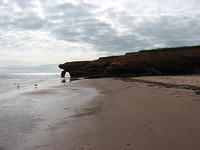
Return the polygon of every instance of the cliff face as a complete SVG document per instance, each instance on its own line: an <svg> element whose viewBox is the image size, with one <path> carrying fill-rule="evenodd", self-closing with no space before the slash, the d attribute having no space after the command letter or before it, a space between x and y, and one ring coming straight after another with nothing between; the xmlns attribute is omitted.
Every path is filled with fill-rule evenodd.
<svg viewBox="0 0 200 150"><path fill-rule="evenodd" d="M62 69L65 71L62 73L69 72L72 77L97 77L120 76L125 76L148 75L162 75L181 74L194 73L200 71L200 46L194 46L192 47L166 48L162 49L144 51L130 53L120 56L103 57L93 61L87 61L67 62L58 66Z"/></svg>

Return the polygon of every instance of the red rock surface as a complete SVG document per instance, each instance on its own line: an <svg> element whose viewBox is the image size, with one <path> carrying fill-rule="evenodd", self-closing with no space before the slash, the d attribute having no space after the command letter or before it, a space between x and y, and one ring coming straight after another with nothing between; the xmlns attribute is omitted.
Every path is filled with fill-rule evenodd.
<svg viewBox="0 0 200 150"><path fill-rule="evenodd" d="M169 48L150 50L145 50L137 52L130 53L120 56L103 57L93 61L87 61L67 62L58 66L66 72L69 72L72 77L96 77L119 76L127 76L150 75L157 75L186 74L195 73L199 72L200 68L200 46L195 46L191 47L187 47Z"/></svg>

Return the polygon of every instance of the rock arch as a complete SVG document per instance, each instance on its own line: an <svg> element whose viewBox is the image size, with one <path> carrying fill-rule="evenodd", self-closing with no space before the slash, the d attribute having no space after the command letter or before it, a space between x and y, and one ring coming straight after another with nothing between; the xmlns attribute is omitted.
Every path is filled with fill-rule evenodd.
<svg viewBox="0 0 200 150"><path fill-rule="evenodd" d="M64 69L61 73L61 78L65 78L66 72Z"/></svg>

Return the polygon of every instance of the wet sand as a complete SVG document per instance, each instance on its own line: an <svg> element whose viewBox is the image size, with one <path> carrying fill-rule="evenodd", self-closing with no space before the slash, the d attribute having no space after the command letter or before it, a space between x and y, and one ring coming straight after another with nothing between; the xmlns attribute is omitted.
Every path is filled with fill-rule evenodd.
<svg viewBox="0 0 200 150"><path fill-rule="evenodd" d="M200 89L199 84L200 76L192 76L182 77L177 76L175 77L156 77L124 78L106 78L76 81L69 84L64 88L59 86L47 90L26 92L17 97L22 106L13 110L14 107L8 105L11 114L7 116L11 121L6 123L11 123L9 134L13 136L13 131L17 133L21 131L20 135L5 138L6 134L1 134L0 139L8 140L1 144L0 149L4 150L84 150L170 150L168 149L177 150L200 150L200 97L198 93ZM67 95L68 90L77 91L75 95ZM30 103L24 101L24 105L22 99L29 99ZM25 107L21 114L19 110ZM4 129L9 125L5 124ZM23 128L23 120L25 125ZM15 128L19 128L17 131Z"/></svg>
<svg viewBox="0 0 200 150"><path fill-rule="evenodd" d="M56 133L60 129L66 129L68 120L76 113L76 108L83 104L84 104L91 100L97 95L97 91L93 88L86 88L70 87L66 85L62 84L55 86L48 86L41 88L40 83L37 89L33 88L25 88L9 92L7 96L5 92L0 98L0 150L28 150L35 149L33 150L42 149L56 149L57 144L60 141L55 137L54 132ZM43 146L47 144L47 147ZM63 144L62 142L59 144Z"/></svg>

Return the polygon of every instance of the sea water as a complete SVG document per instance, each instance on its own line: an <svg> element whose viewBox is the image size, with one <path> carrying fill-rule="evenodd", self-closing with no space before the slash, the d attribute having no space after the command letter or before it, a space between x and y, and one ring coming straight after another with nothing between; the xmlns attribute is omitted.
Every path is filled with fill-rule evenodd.
<svg viewBox="0 0 200 150"><path fill-rule="evenodd" d="M49 84L47 85L59 84L61 81L60 77L60 73L4 73L0 73L0 95L4 93L9 92L14 90L18 90L27 88L31 88L31 87L35 88L43 86Z"/></svg>

